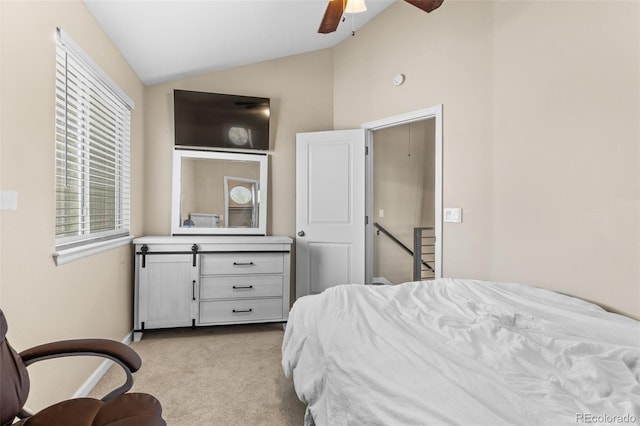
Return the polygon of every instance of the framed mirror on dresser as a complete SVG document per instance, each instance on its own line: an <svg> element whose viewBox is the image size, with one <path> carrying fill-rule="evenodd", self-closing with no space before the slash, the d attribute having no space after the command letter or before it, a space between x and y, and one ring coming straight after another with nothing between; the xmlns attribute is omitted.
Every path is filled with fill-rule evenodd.
<svg viewBox="0 0 640 426"><path fill-rule="evenodd" d="M171 229L172 235L266 235L267 209L268 195L267 190L268 168L268 155L262 154L174 149L173 168Z"/></svg>

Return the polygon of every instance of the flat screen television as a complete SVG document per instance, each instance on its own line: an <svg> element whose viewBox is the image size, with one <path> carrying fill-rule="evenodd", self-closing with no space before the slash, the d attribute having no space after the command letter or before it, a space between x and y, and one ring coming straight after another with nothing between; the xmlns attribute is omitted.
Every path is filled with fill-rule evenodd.
<svg viewBox="0 0 640 426"><path fill-rule="evenodd" d="M269 150L270 99L266 98L214 93L180 90L174 90L174 111L175 145L179 146L262 150Z"/></svg>

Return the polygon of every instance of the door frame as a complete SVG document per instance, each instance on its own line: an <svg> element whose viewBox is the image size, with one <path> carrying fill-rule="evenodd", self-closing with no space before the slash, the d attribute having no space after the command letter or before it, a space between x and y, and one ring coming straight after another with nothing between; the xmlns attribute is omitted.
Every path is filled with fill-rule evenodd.
<svg viewBox="0 0 640 426"><path fill-rule="evenodd" d="M443 132L443 104L364 123L360 127L366 130L365 139L366 151L373 153L373 135L374 131L429 119L435 119L435 224L435 278L442 278L442 200ZM373 155L366 155L365 166L366 182L365 209L368 220L365 229L365 282L368 284L372 283L373 277L373 196Z"/></svg>

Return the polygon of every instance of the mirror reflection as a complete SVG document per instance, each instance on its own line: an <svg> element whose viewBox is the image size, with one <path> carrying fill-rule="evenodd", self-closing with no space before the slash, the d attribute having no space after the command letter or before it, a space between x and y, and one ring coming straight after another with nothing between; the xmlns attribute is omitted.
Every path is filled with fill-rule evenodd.
<svg viewBox="0 0 640 426"><path fill-rule="evenodd" d="M174 157L173 199L172 214L172 231L173 235L192 234L223 234L232 235L239 234L266 235L266 205L267 155L221 152L175 150Z"/></svg>
<svg viewBox="0 0 640 426"><path fill-rule="evenodd" d="M232 227L257 228L259 219L257 197L260 174L260 164L253 161L221 160L193 158L182 158L182 179L181 221L182 226L189 227L224 228Z"/></svg>

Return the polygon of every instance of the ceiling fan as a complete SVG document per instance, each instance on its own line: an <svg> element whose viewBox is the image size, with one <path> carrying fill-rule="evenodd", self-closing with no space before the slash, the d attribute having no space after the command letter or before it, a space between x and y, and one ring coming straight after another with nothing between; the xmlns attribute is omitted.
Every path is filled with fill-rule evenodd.
<svg viewBox="0 0 640 426"><path fill-rule="evenodd" d="M345 11L348 0L329 0L327 7L319 28L318 33L326 34L328 33L335 32ZM438 8L442 4L444 0L405 0L406 2L411 4L416 7L421 9L428 13Z"/></svg>

